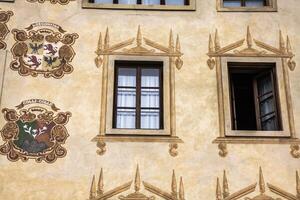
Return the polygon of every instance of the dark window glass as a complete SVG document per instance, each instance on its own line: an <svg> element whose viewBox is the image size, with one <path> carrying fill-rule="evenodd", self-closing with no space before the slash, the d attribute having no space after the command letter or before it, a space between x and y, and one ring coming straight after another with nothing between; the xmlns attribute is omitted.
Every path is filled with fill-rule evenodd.
<svg viewBox="0 0 300 200"><path fill-rule="evenodd" d="M129 61L116 61L115 64L114 110L113 128L144 129L163 129L163 82L162 62L151 62Z"/></svg>
<svg viewBox="0 0 300 200"><path fill-rule="evenodd" d="M89 0L89 3L104 4L135 4L152 5L185 5L189 5L189 0Z"/></svg>
<svg viewBox="0 0 300 200"><path fill-rule="evenodd" d="M279 102L277 94L277 88L275 70L275 65L269 64L229 63L230 92L231 96L232 130L281 130L281 123L279 109Z"/></svg>

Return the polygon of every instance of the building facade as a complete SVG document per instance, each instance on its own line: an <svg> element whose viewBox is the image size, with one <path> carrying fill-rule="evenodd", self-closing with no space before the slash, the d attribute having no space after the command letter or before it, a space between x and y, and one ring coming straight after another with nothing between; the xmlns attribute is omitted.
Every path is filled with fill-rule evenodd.
<svg viewBox="0 0 300 200"><path fill-rule="evenodd" d="M1 130L0 155L0 200L29 199L61 200L78 199L102 200L109 199L165 199L169 200L200 199L300 199L300 180L297 172L300 162L299 136L300 122L300 87L297 80L300 75L298 68L300 49L299 45L300 0L151 0L147 1L115 0L0 0L0 81L1 85L0 102L2 113L0 121Z"/></svg>

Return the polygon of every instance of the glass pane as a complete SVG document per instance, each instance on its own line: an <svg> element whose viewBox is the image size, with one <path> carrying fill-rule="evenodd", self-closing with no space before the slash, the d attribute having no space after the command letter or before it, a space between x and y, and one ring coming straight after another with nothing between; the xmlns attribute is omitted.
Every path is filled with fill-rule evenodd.
<svg viewBox="0 0 300 200"><path fill-rule="evenodd" d="M135 87L136 85L136 69L132 68L119 68L118 75L118 86L128 86Z"/></svg>
<svg viewBox="0 0 300 200"><path fill-rule="evenodd" d="M160 115L159 110L142 109L141 112L141 128L144 129L159 129L159 125Z"/></svg>
<svg viewBox="0 0 300 200"><path fill-rule="evenodd" d="M246 0L245 4L247 8L248 7L263 7L264 5L264 0Z"/></svg>
<svg viewBox="0 0 300 200"><path fill-rule="evenodd" d="M241 7L242 5L240 0L224 0L223 5L225 7Z"/></svg>
<svg viewBox="0 0 300 200"><path fill-rule="evenodd" d="M137 0L119 0L119 4L137 4Z"/></svg>
<svg viewBox="0 0 300 200"><path fill-rule="evenodd" d="M141 86L144 87L159 87L159 69L142 69Z"/></svg>
<svg viewBox="0 0 300 200"><path fill-rule="evenodd" d="M272 91L273 89L272 82L270 74L268 75L260 78L259 77L257 81L258 89L258 95L261 96L267 93Z"/></svg>
<svg viewBox="0 0 300 200"><path fill-rule="evenodd" d="M264 122L262 122L262 130L270 130L268 131L273 130L278 130L276 126L276 119L274 118L272 118Z"/></svg>
<svg viewBox="0 0 300 200"><path fill-rule="evenodd" d="M185 5L184 2L184 0L165 0L166 5Z"/></svg>
<svg viewBox="0 0 300 200"><path fill-rule="evenodd" d="M141 107L146 107L159 108L160 100L159 89L142 89L141 92Z"/></svg>
<svg viewBox="0 0 300 200"><path fill-rule="evenodd" d="M117 117L116 128L135 128L135 119L136 113L135 109L117 109Z"/></svg>
<svg viewBox="0 0 300 200"><path fill-rule="evenodd" d="M117 105L119 107L135 107L136 105L136 89L126 88L118 88Z"/></svg>
<svg viewBox="0 0 300 200"><path fill-rule="evenodd" d="M160 0L142 0L142 4L149 5L160 5Z"/></svg>
<svg viewBox="0 0 300 200"><path fill-rule="evenodd" d="M274 112L274 99L272 98L270 98L265 101L260 103L260 115L263 116L270 113Z"/></svg>
<svg viewBox="0 0 300 200"><path fill-rule="evenodd" d="M103 4L113 4L113 0L95 0L94 3Z"/></svg>

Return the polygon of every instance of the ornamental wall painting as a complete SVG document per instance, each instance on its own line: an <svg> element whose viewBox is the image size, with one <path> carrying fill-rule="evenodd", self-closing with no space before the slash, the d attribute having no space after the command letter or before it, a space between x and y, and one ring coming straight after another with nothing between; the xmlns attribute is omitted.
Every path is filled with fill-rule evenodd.
<svg viewBox="0 0 300 200"><path fill-rule="evenodd" d="M25 30L12 29L12 33L16 42L11 49L14 60L10 64L10 69L17 71L20 75L25 76L31 75L31 76L35 77L41 74L46 78L53 77L58 79L63 77L66 74L70 74L73 70L73 66L70 64L75 55L75 52L72 47L78 37L78 34L74 33L69 34L56 24L44 22L41 22L32 24Z"/></svg>
<svg viewBox="0 0 300 200"><path fill-rule="evenodd" d="M3 40L4 40L9 32L9 30L6 24L10 19L11 16L13 16L13 12L11 11L0 11L0 50L5 49L6 49L7 45L6 44Z"/></svg>
<svg viewBox="0 0 300 200"><path fill-rule="evenodd" d="M47 0L49 1L50 1L50 3L54 4L58 3L62 5L66 5L67 4L71 1L75 1L75 0ZM35 3L36 2L41 3L45 3L43 2L48 1L46 0L27 0L28 2Z"/></svg>
<svg viewBox="0 0 300 200"><path fill-rule="evenodd" d="M71 112L58 112L59 109L52 103L48 101L40 99L33 99L24 101L14 109L3 108L2 112L6 123L0 132L3 140L4 144L0 146L0 154L5 155L11 161L18 161L20 158L23 162L29 159L35 159L36 162L44 161L48 163L53 163L58 158L66 157L67 150L62 146L65 142L69 135L65 126L68 122L71 116Z"/></svg>

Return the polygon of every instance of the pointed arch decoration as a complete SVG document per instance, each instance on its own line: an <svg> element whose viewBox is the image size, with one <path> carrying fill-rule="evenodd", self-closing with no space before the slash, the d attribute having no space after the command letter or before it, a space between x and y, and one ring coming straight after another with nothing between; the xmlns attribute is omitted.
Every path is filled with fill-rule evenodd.
<svg viewBox="0 0 300 200"><path fill-rule="evenodd" d="M298 172L296 172L296 195L294 195L284 190L269 183L265 184L265 182L263 172L261 167L260 166L259 173L259 181L258 183L254 183L246 187L232 193L229 192L229 183L226 175L226 171L224 171L223 176L222 188L221 186L219 178L217 178L216 191L216 200L236 200L240 199L251 200L280 200L282 199L278 197L274 197L268 194L267 193L267 188L268 189L273 193L280 196L284 199L289 200L295 200L299 199L300 193L300 182ZM259 193L260 194L255 195L255 192L258 185ZM254 195L254 197L248 197L248 195Z"/></svg>
<svg viewBox="0 0 300 200"><path fill-rule="evenodd" d="M289 77L289 71L294 71L297 63L293 60L294 56L289 36L284 37L281 30L279 30L279 39L278 46L273 46L266 43L253 37L248 25L247 30L246 37L225 46L221 46L218 30L216 30L213 38L213 34L209 34L208 53L207 54L209 58L207 61L207 65L211 70L216 69L217 88L219 117L219 136L212 142L218 144L219 154L221 157L225 157L228 153L227 144L289 144L291 149L290 153L295 158L300 158L300 146L299 148L300 141L297 137L294 123L294 119L291 96ZM222 70L228 66L222 66L224 61L233 60L240 60L243 62L248 59L256 59L263 62L266 60L276 60L276 63L280 63L282 82L282 88L280 88L283 92L285 98L281 99L285 104L284 110L286 110L287 121L286 123L287 131L290 136L285 138L273 137L244 137L240 136L236 137L229 137L226 135L229 131L227 125L228 113L225 101L225 94L228 95L224 89L224 79L228 79Z"/></svg>
<svg viewBox="0 0 300 200"><path fill-rule="evenodd" d="M177 156L178 143L184 142L176 136L175 95L175 69L180 70L183 64L180 42L178 34L175 43L172 30L170 30L168 45L163 45L152 40L142 36L142 31L139 25L136 36L115 44L111 44L111 40L108 27L103 40L101 31L100 33L96 52L95 64L97 68L102 68L101 101L100 124L100 132L92 141L97 142L97 153L102 156L106 151L106 142L162 142L169 143L169 154L172 156ZM110 58L117 56L136 58L146 57L150 59L157 58L166 58L168 61L168 83L168 90L169 102L167 103L168 107L164 112L170 118L168 123L169 131L168 135L160 136L147 136L139 135L137 138L132 135L122 136L114 136L107 134L108 126L112 126L108 122L110 117L107 117L108 93L108 81L111 77L109 75L109 71L112 66L110 66Z"/></svg>
<svg viewBox="0 0 300 200"><path fill-rule="evenodd" d="M183 180L180 176L180 182L178 187L175 174L175 171L173 170L171 186L171 192L166 191L155 186L147 182L141 180L139 166L137 166L134 181L128 181L125 183L108 191L104 191L104 185L103 172L102 167L100 173L98 183L96 183L95 174L93 177L90 189L89 200L107 200L111 199L130 200L151 200L158 199L173 200L185 200ZM128 192L133 185L134 191L132 192ZM147 190L147 194L143 193ZM141 187L143 184L144 188Z"/></svg>
<svg viewBox="0 0 300 200"><path fill-rule="evenodd" d="M4 41L4 40L9 32L10 32L6 24L14 14L12 11L2 11L0 8L0 50L2 50L6 49L7 45Z"/></svg>

